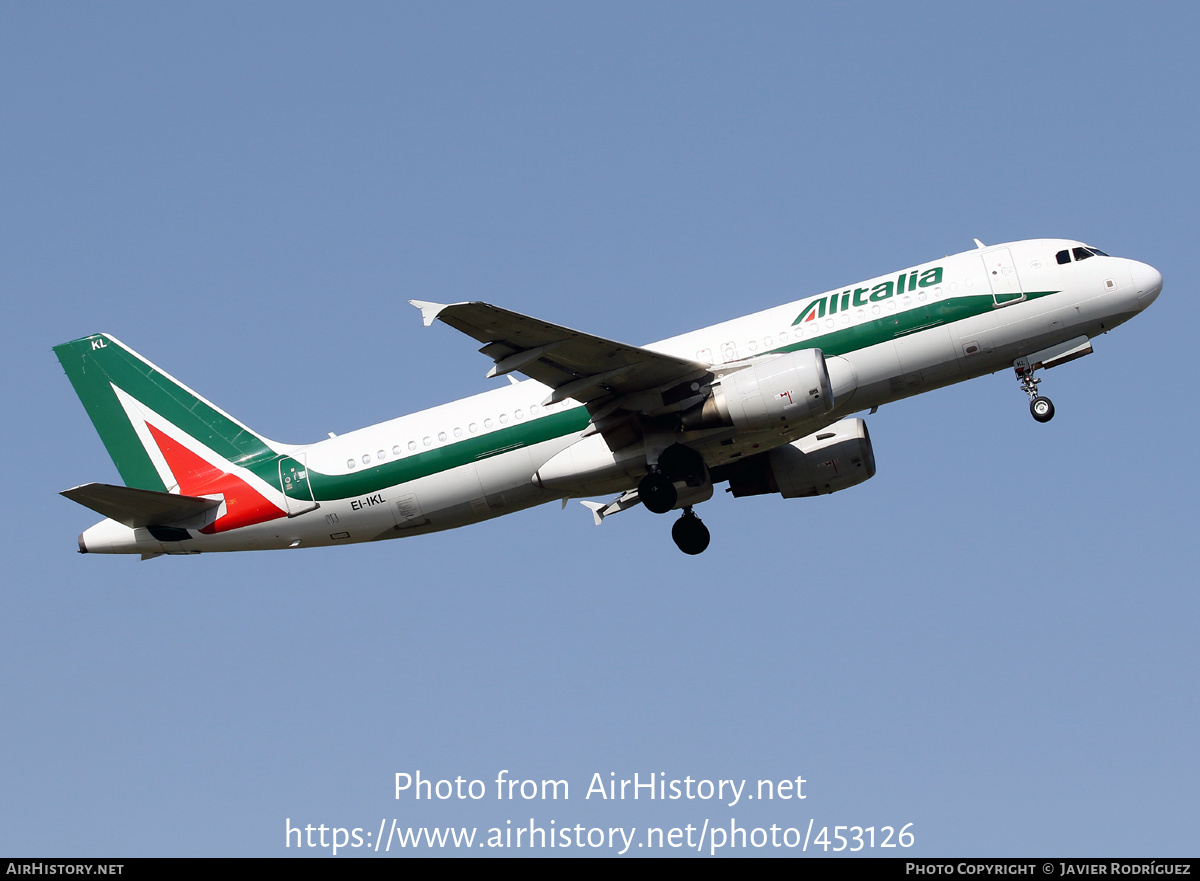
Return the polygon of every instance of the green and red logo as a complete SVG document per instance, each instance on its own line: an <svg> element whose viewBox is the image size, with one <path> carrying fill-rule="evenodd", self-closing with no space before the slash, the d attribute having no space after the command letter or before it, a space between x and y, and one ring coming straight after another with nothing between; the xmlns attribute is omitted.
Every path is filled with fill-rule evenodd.
<svg viewBox="0 0 1200 881"><path fill-rule="evenodd" d="M830 294L810 301L793 322L793 326L842 311L886 300L896 295L940 284L943 277L943 267L938 266L924 270L914 270L901 273L895 281L889 280L870 286L864 286Z"/></svg>

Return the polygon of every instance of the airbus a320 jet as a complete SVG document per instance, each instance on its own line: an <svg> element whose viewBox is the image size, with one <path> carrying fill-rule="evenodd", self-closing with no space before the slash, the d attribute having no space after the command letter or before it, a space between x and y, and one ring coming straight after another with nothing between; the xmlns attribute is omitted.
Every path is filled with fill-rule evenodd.
<svg viewBox="0 0 1200 881"><path fill-rule="evenodd" d="M861 413L896 400L1003 369L1013 369L1035 420L1049 422L1055 406L1040 393L1038 372L1092 353L1092 340L1137 315L1158 297L1163 279L1154 267L1070 240L1042 239L987 246L901 270L645 346L618 343L477 301L446 305L414 300L428 326L438 321L473 338L492 362L488 377L508 376L509 385L363 429L306 444L278 443L254 431L105 333L56 346L55 351L125 484L84 484L62 494L107 518L78 536L80 553L156 555L326 546L403 537L460 527L554 500L582 499L597 522L639 505L656 515L679 511L671 536L685 554L701 554L711 536L693 510L724 483L734 497L773 493L794 499L835 492L862 483L876 472L871 442Z"/></svg>

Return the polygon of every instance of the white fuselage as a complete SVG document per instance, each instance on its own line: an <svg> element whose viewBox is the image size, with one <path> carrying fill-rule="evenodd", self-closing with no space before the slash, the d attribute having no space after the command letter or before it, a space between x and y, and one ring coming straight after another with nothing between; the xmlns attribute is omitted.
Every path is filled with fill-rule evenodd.
<svg viewBox="0 0 1200 881"><path fill-rule="evenodd" d="M853 413L956 382L1011 367L1015 359L1079 337L1094 338L1136 315L1156 297L1162 279L1152 268L1133 260L1101 256L1058 264L1055 254L1082 244L1063 240L1030 240L965 252L814 297L806 298L651 344L646 349L712 365L715 373L789 347L823 348L833 388L834 408L817 423L791 427L787 432L712 431L680 432L677 439L700 451L709 468L787 443ZM540 486L536 474L549 460L583 439L589 416L573 399L543 407L549 388L528 380L287 451L315 474L335 476L365 475L388 462L445 451L449 462L455 445L519 427L537 441L489 451L476 460L421 475L342 498L295 504L292 516L179 543L157 541L146 532L105 520L80 537L91 552L177 553L333 545L429 532L460 526L557 499L618 492L635 485L647 465L638 450L609 467L582 474L576 485ZM567 427L539 433L539 424ZM591 434L590 445L603 445L601 436Z"/></svg>

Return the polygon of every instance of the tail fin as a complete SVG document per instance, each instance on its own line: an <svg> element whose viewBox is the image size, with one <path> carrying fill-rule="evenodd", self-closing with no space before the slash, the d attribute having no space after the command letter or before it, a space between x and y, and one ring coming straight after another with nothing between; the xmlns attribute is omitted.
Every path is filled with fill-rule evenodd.
<svg viewBox="0 0 1200 881"><path fill-rule="evenodd" d="M275 456L282 445L269 442L107 334L94 334L53 348L127 487L160 491L170 490L179 484L164 457L163 446L170 436L186 435L230 462L247 468Z"/></svg>

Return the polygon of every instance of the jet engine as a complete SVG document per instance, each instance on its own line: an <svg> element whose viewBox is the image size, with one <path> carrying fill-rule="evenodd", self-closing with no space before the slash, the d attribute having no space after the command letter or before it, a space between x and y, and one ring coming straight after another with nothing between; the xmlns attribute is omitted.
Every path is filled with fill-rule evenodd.
<svg viewBox="0 0 1200 881"><path fill-rule="evenodd" d="M731 491L735 497L772 493L778 493L786 499L832 493L862 483L874 475L876 470L872 447L865 422L860 417L842 420L818 432L791 443L734 463L726 467L725 475L715 475L715 480L727 476Z"/></svg>
<svg viewBox="0 0 1200 881"><path fill-rule="evenodd" d="M712 385L712 394L700 405L683 414L684 429L697 429L731 425L740 429L761 430L810 419L830 411L834 405L832 387L822 351L816 349L805 349L762 361L725 376Z"/></svg>

